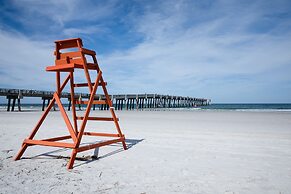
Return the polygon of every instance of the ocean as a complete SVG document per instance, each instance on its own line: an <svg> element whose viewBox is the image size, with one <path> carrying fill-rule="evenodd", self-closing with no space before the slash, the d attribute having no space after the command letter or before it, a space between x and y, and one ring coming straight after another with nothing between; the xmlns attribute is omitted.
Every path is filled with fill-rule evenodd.
<svg viewBox="0 0 291 194"><path fill-rule="evenodd" d="M291 113L291 104L278 104L280 103L274 104L244 104L240 104L236 103L238 104L211 104L207 106L203 106L190 108L157 108L154 110L170 110L177 111L181 110L194 111L206 111L210 110L217 111L283 111L290 111ZM42 104L21 104L21 109L24 111L41 111L42 107ZM0 104L0 111L2 112L7 110L7 104ZM18 108L16 103L15 109L17 112ZM69 105L65 104L64 104L65 109ZM124 105L123 110L127 109ZM86 109L82 106L82 110ZM150 109L143 109L146 110L152 110ZM95 110L98 110L97 106Z"/></svg>
<svg viewBox="0 0 291 194"><path fill-rule="evenodd" d="M239 111L291 111L291 104L282 104L278 103L268 104L259 103L257 104L212 104L208 106L202 107L198 107L202 110L222 110Z"/></svg>

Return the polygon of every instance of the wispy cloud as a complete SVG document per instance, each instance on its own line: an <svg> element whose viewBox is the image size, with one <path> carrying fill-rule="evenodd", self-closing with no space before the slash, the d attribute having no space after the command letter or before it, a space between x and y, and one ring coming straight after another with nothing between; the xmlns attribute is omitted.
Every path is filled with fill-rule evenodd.
<svg viewBox="0 0 291 194"><path fill-rule="evenodd" d="M24 88L33 88L46 89L48 85L52 85L51 90L54 86L53 79L52 75L45 73L45 67L48 65L53 64L54 61L52 57L53 48L50 44L46 44L42 42L32 41L23 36L19 36L14 34L12 35L1 30L0 33L0 43L1 41L0 51L1 55L0 60L0 65L2 74L1 77L1 87Z"/></svg>
<svg viewBox="0 0 291 194"><path fill-rule="evenodd" d="M106 64L119 64L111 66L112 70L122 67L118 82L129 82L134 79L134 85L140 86L147 91L187 94L194 94L207 97L216 96L215 92L225 94L218 97L219 101L230 101L234 98L231 93L241 87L241 92L235 98L239 101L246 99L251 102L249 95L257 101L255 89L251 94L246 86L251 85L255 88L269 90L270 82L279 84L283 80L289 79L283 71L290 71L291 54L289 54L291 35L290 30L284 18L270 18L269 14L271 6L261 10L263 3L258 2L245 6L220 3L214 3L206 6L211 13L205 17L208 12L201 14L201 5L196 6L192 2L177 1L173 4L163 4L159 7L148 7L143 15L135 19L135 26L138 32L144 33L146 40L130 50L122 51L104 57ZM265 32L252 32L251 26L268 17L274 23L280 23L280 25L271 25ZM283 6L282 10L272 11L274 15L288 11ZM130 92L137 89L132 87L127 87ZM269 101L272 97L266 97L263 101ZM244 81L239 80L241 76L245 77ZM274 74L283 76L274 78ZM272 94L274 99L280 96ZM189 18L189 14L196 18ZM282 93L290 93L282 90ZM216 9L220 11L210 11ZM282 34L277 34L278 30Z"/></svg>
<svg viewBox="0 0 291 194"><path fill-rule="evenodd" d="M13 87L14 83L12 76L19 79L24 79L21 74L30 72L39 62L46 61L43 67L37 70L37 75L47 75L42 69L52 61L52 40L74 36L81 36L88 47L96 50L105 77L109 82L110 91L114 93L126 93L147 92L164 93L206 97L211 98L218 102L290 102L291 68L291 56L289 52L291 45L291 4L287 1L195 1L132 1L128 2L120 1L109 1L101 4L94 1L45 1L36 1L30 0L22 4L15 0L12 5L14 13L2 7L1 40L9 45L8 49L1 44L0 49L6 53L1 55L1 70L5 63L16 63L15 67L10 67L2 73L7 76L1 78L2 83ZM27 79L23 86L40 88L35 80ZM16 13L23 17L15 19L19 26L15 27L12 22L6 22L2 19L16 17ZM47 78L42 83L50 83L54 82ZM11 59L11 51L14 51L16 58ZM21 70L20 66L25 66L26 70ZM36 20L30 19L37 16Z"/></svg>
<svg viewBox="0 0 291 194"><path fill-rule="evenodd" d="M64 29L63 33L65 33L63 34L69 37L78 37L84 35L85 35L102 34L106 32L106 28L99 26L95 25L97 26L91 26L80 28L68 28Z"/></svg>

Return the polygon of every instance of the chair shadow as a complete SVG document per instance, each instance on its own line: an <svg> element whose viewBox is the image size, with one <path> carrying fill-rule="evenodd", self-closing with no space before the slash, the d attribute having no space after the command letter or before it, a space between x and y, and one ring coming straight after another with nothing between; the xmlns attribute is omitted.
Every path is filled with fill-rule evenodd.
<svg viewBox="0 0 291 194"><path fill-rule="evenodd" d="M94 156L76 157L76 160L80 161L84 161L84 163L79 163L81 164L74 165L74 167L82 166L82 165L90 163L94 161L108 157L126 150L123 149L122 143L113 143L115 144L106 145L109 146L118 147L118 149L105 154L101 156L96 157ZM65 159L69 160L71 158L68 156L56 155L56 153L65 152L63 151L72 150L68 148L62 148L60 149L59 149L48 152L31 157L22 157L22 159L48 159L48 157L51 159ZM125 144L126 142L127 149L130 149L137 144L143 141L145 139L125 139ZM95 142L84 143L80 145L82 145L93 144L98 143L103 141L93 141Z"/></svg>

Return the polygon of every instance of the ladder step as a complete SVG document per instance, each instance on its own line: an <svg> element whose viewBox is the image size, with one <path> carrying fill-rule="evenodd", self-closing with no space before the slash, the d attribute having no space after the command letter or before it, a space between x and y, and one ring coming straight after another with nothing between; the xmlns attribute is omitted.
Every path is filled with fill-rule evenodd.
<svg viewBox="0 0 291 194"><path fill-rule="evenodd" d="M97 70L98 66L98 64L92 63L87 63L86 65L89 70ZM84 69L84 68L83 64L75 64L75 68L77 68Z"/></svg>
<svg viewBox="0 0 291 194"><path fill-rule="evenodd" d="M96 55L96 52L88 49L83 48L81 49L83 53L89 55L93 56Z"/></svg>
<svg viewBox="0 0 291 194"><path fill-rule="evenodd" d="M90 132L84 132L84 135L94 136L98 136L111 137L124 137L124 135L121 136L118 134L102 133Z"/></svg>
<svg viewBox="0 0 291 194"><path fill-rule="evenodd" d="M88 86L88 83L78 83L74 84L74 87L84 87ZM102 84L100 81L99 86L102 86ZM104 82L105 86L107 85L107 82ZM95 83L91 83L92 85L93 87Z"/></svg>
<svg viewBox="0 0 291 194"><path fill-rule="evenodd" d="M94 100L92 104L100 104L98 105L103 104L107 104L106 101L107 100ZM80 102L80 100L76 100L76 103L74 104L88 104L89 102L90 101L85 101L81 100Z"/></svg>
<svg viewBox="0 0 291 194"><path fill-rule="evenodd" d="M88 120L105 121L114 121L114 119L109 117L88 117ZM76 117L78 121L79 120L83 120L85 118L83 117ZM117 120L118 121L119 121L118 117Z"/></svg>
<svg viewBox="0 0 291 194"><path fill-rule="evenodd" d="M73 85L75 87L84 87L88 86L88 83L78 83ZM93 87L95 83L91 83L92 85Z"/></svg>

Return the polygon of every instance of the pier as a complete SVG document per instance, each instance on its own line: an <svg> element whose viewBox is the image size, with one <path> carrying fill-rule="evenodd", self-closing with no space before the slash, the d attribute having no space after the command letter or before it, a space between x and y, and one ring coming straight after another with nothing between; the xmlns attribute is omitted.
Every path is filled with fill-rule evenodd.
<svg viewBox="0 0 291 194"><path fill-rule="evenodd" d="M111 99L116 110L124 110L145 109L168 108L181 108L203 106L208 105L210 101L209 99L201 98L187 97L156 94L118 94L116 95L111 95ZM37 97L42 99L42 109L43 111L53 97L54 92L52 91L29 90L25 89L10 89L0 88L0 96L6 96L7 102L7 111L15 111L16 101L18 110L21 111L21 100L25 97ZM71 97L70 93L62 92L60 97L68 99L68 111L71 107ZM89 98L89 94L83 93L75 93L75 99L81 100ZM93 110L97 108L100 110L106 110L110 108L106 105L93 105ZM95 99L101 100L105 99L105 96L100 94L96 94ZM78 107L81 109L81 106Z"/></svg>

